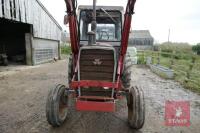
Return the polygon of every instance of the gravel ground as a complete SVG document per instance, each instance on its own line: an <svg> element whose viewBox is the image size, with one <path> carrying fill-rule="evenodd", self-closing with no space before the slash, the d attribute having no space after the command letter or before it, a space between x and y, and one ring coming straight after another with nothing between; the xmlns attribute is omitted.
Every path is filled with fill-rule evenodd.
<svg viewBox="0 0 200 133"><path fill-rule="evenodd" d="M59 62L46 64L35 67L25 67L24 69L14 70L6 72L0 72L0 133L66 133L191 133L199 133L200 127L199 125L200 121L200 96L190 91L185 89L178 83L171 80L166 80L159 77L152 73L148 68L140 66L136 66L134 70L134 83L143 87L145 95L146 107L146 119L144 127L140 131L135 131L127 126L127 113L126 100L124 99L117 102L117 111L113 113L85 112L76 112L73 106L71 106L70 113L66 121L62 127L58 128L53 128L47 123L45 115L45 106L48 90L58 83L66 84L67 62L65 61L57 61ZM191 127L169 127L164 125L164 108L166 100L186 100L190 101L191 119Z"/></svg>

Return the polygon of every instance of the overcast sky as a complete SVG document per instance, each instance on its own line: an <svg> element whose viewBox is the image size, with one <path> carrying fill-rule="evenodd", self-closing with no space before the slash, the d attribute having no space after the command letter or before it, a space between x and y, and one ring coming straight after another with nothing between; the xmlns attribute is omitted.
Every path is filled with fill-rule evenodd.
<svg viewBox="0 0 200 133"><path fill-rule="evenodd" d="M157 42L163 42L167 41L169 28L171 30L170 41L177 42L188 42L194 44L200 42L200 0L137 0L135 7L135 15L133 16L132 27L133 30L149 30ZM40 0L49 11L65 30L63 22L63 17L65 13L65 4L64 0ZM107 5L126 6L127 0L97 0L97 5ZM77 0L79 5L92 5L92 0Z"/></svg>

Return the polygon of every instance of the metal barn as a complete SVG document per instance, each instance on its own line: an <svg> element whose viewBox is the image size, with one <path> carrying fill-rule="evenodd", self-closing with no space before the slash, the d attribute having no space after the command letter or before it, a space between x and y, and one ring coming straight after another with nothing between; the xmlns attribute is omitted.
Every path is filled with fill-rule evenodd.
<svg viewBox="0 0 200 133"><path fill-rule="evenodd" d="M0 0L0 54L6 54L8 61L14 63L18 62L23 63L29 65L35 65L47 62L51 60L60 58L60 44L61 34L62 28L41 3L40 1L36 0Z"/></svg>
<svg viewBox="0 0 200 133"><path fill-rule="evenodd" d="M131 32L129 36L129 46L133 46L140 50L146 50L151 49L153 48L154 38L153 38L148 30L135 30L131 31Z"/></svg>

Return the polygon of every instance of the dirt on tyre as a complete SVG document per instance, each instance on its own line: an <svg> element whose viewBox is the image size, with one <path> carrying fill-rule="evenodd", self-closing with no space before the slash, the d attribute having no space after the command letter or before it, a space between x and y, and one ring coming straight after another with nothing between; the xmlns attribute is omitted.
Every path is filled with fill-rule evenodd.
<svg viewBox="0 0 200 133"><path fill-rule="evenodd" d="M141 129L143 127L145 119L145 107L144 94L141 88L136 86L135 87L131 87L131 88L127 97L128 113L128 122L130 127L134 129Z"/></svg>
<svg viewBox="0 0 200 133"><path fill-rule="evenodd" d="M57 86L50 90L47 98L46 107L46 115L48 123L54 127L57 127L62 125L67 117L68 111L68 107L69 97L66 93L66 87L63 85L59 85L61 84L57 85Z"/></svg>

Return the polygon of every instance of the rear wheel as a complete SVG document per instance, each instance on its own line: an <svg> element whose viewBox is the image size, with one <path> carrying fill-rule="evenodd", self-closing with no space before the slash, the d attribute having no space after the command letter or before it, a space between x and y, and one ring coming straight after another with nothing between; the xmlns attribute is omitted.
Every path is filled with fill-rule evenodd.
<svg viewBox="0 0 200 133"><path fill-rule="evenodd" d="M124 64L124 68L122 77L122 81L125 88L130 88L131 84L132 77L131 73L132 75L132 70L134 65L131 61L130 59L126 58L125 59Z"/></svg>
<svg viewBox="0 0 200 133"><path fill-rule="evenodd" d="M66 118L68 113L68 108L69 96L65 93L66 87L63 85L57 85L56 87L50 90L47 98L46 107L46 114L47 120L49 123L51 125L55 127L60 126L62 125Z"/></svg>
<svg viewBox="0 0 200 133"><path fill-rule="evenodd" d="M128 122L130 126L131 127L135 129L141 129L143 127L145 119L145 108L144 95L142 89L136 86L137 87L132 87L129 92L127 99L128 111Z"/></svg>

